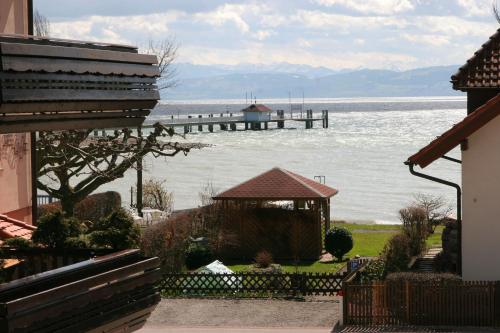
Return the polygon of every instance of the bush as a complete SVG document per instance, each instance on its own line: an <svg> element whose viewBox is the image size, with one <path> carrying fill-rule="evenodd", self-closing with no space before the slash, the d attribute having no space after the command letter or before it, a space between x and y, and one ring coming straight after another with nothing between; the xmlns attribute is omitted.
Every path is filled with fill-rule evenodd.
<svg viewBox="0 0 500 333"><path fill-rule="evenodd" d="M15 238L11 238L4 241L3 246L5 246L20 249L27 249L33 247L33 243L29 240L21 237L13 237Z"/></svg>
<svg viewBox="0 0 500 333"><path fill-rule="evenodd" d="M37 228L33 233L32 240L34 243L46 246L50 248L64 248L64 245L67 238L72 237L78 237L82 232L82 227L79 221L73 218L65 218L62 212L59 210L52 213L47 214L40 219L38 223Z"/></svg>
<svg viewBox="0 0 500 333"><path fill-rule="evenodd" d="M385 261L381 259L376 259L378 260L373 260L368 263L364 268L364 269L359 272L359 280L363 283L374 281L379 281L384 279L385 275L385 269L386 265Z"/></svg>
<svg viewBox="0 0 500 333"><path fill-rule="evenodd" d="M80 220L88 220L95 222L110 214L121 207L121 198L118 192L111 191L94 194L90 195L75 205L74 213L74 217ZM54 203L43 205L38 208L38 216L40 217L50 213L54 213L56 211L61 210L61 206L60 202L54 202Z"/></svg>
<svg viewBox="0 0 500 333"><path fill-rule="evenodd" d="M165 185L166 181L162 181L157 179L149 179L143 183L143 193L142 198L143 202L143 206L148 208L157 209L168 213L172 213L173 203L173 197L172 193L167 190Z"/></svg>
<svg viewBox="0 0 500 333"><path fill-rule="evenodd" d="M421 254L425 249L425 241L429 234L429 229L426 211L422 208L418 206L409 206L399 211L400 219L403 224L403 231L407 236L409 240L408 244L409 250L411 256L417 256Z"/></svg>
<svg viewBox="0 0 500 333"><path fill-rule="evenodd" d="M410 248L410 239L407 234L402 233L398 233L389 239L382 252L382 256L385 263L385 269L386 273L405 271L408 269L408 265L411 259Z"/></svg>
<svg viewBox="0 0 500 333"><path fill-rule="evenodd" d="M141 238L141 242L140 247L143 253L147 256L157 256L160 260L161 271L165 273L168 272L178 272L183 269L185 260L185 252L186 240L191 233L190 213L179 213L163 221L148 227L144 232Z"/></svg>
<svg viewBox="0 0 500 333"><path fill-rule="evenodd" d="M462 282L460 276L448 273L428 273L406 272L399 272L397 273L392 273L387 275L386 280L387 282L398 283L408 282L421 283L444 284L454 284Z"/></svg>
<svg viewBox="0 0 500 333"><path fill-rule="evenodd" d="M270 266L273 262L273 258L271 253L267 251L263 250L263 251L258 252L254 259L256 264L256 267L261 268L266 268Z"/></svg>
<svg viewBox="0 0 500 333"><path fill-rule="evenodd" d="M342 227L335 227L329 230L328 230L325 236L325 249L330 253L336 257L340 262L344 255L350 251L353 247L353 240L351 232L347 229Z"/></svg>
<svg viewBox="0 0 500 333"><path fill-rule="evenodd" d="M140 239L140 228L134 222L133 218L123 209L121 208L116 210L106 217L93 224L92 229L88 237L91 244L97 247L110 247L113 249L125 249L138 247Z"/></svg>
<svg viewBox="0 0 500 333"><path fill-rule="evenodd" d="M202 266L209 264L213 259L211 250L206 246L196 243L191 243L186 251L185 256L185 261L186 267L190 270L196 269Z"/></svg>
<svg viewBox="0 0 500 333"><path fill-rule="evenodd" d="M88 240L85 236L81 236L79 237L70 237L66 239L64 243L64 247L70 249L83 249L90 248L90 245Z"/></svg>

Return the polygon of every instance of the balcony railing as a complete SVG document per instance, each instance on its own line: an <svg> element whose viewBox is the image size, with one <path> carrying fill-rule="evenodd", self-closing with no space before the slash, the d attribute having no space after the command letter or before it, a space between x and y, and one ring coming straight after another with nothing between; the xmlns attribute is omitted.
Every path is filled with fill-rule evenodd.
<svg viewBox="0 0 500 333"><path fill-rule="evenodd" d="M158 258L145 258L140 255L138 250L127 250L79 262L15 280L0 285L0 332L15 332L130 332L138 329L143 325L160 298L155 286L160 277ZM26 253L20 257L26 257Z"/></svg>
<svg viewBox="0 0 500 333"><path fill-rule="evenodd" d="M126 46L15 35L0 35L0 133L19 132L60 129L122 127L140 125L160 98L156 83L156 79L159 75L156 56L138 53L137 48Z"/></svg>

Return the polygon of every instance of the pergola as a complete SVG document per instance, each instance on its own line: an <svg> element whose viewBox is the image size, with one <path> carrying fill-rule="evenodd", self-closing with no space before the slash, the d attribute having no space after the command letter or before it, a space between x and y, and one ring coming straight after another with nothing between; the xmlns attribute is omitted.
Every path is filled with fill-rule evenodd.
<svg viewBox="0 0 500 333"><path fill-rule="evenodd" d="M318 256L322 251L321 230L322 224L325 232L330 228L330 199L339 192L337 190L319 182L302 176L287 170L276 167L217 195L212 199L223 202L226 207L231 202L243 208L248 206L263 207L266 203L275 202L291 202L294 211L305 210L313 213L315 224L314 228L316 231L315 239L319 239L319 243L317 248Z"/></svg>

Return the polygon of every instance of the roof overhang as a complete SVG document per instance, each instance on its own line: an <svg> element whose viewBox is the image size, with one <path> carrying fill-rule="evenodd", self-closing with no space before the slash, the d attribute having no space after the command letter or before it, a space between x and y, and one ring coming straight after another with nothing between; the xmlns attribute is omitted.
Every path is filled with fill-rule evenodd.
<svg viewBox="0 0 500 333"><path fill-rule="evenodd" d="M0 35L0 133L89 128L124 127L140 125L160 98L155 79L160 75L156 56L138 53L137 47L128 46L17 35Z"/></svg>

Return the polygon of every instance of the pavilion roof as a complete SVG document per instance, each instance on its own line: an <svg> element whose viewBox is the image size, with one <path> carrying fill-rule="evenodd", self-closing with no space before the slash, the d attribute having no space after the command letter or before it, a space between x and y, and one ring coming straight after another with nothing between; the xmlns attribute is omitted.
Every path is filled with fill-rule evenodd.
<svg viewBox="0 0 500 333"><path fill-rule="evenodd" d="M219 200L277 200L320 199L330 198L339 192L335 189L287 170L276 167L217 195L212 199Z"/></svg>

